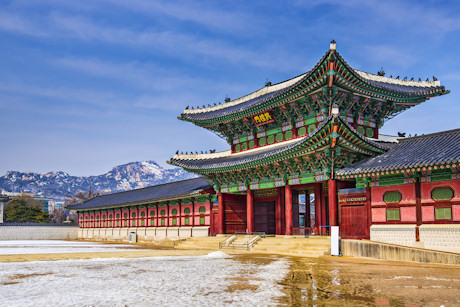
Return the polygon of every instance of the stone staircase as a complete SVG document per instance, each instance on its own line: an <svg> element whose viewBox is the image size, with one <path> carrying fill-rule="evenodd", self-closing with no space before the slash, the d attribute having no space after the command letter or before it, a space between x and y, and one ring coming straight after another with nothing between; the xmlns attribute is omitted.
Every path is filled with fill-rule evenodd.
<svg viewBox="0 0 460 307"><path fill-rule="evenodd" d="M307 257L317 257L326 255L330 255L330 237L321 237L323 236L304 238L306 237L286 236L276 236L274 237L268 237L257 242L250 251L253 253L264 253L285 255Z"/></svg>
<svg viewBox="0 0 460 307"><path fill-rule="evenodd" d="M178 244L175 248L182 249L199 249L218 250L219 248L219 242L221 242L231 235L227 236L219 236L197 237L191 237L185 240L178 242Z"/></svg>
<svg viewBox="0 0 460 307"><path fill-rule="evenodd" d="M310 238L291 236L268 236L259 240L247 252L246 248L225 248L225 253L253 253L274 254L305 257L319 257L325 255L330 255L330 237L308 237ZM223 241L231 235L226 236L206 237L193 237L180 242L175 248L182 249L196 249L219 250L219 242ZM251 240L252 236L239 236L231 243L246 243Z"/></svg>

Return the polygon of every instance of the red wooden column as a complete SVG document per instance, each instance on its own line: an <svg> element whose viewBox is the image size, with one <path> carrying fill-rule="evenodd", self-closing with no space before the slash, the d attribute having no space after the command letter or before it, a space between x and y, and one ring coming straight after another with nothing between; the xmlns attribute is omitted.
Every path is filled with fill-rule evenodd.
<svg viewBox="0 0 460 307"><path fill-rule="evenodd" d="M288 235L292 235L292 186L286 185L285 188L285 221L286 229L285 234Z"/></svg>
<svg viewBox="0 0 460 307"><path fill-rule="evenodd" d="M277 235L281 235L283 234L282 225L282 190L283 189L279 188L277 190L277 199L275 205L275 209L276 229L276 233Z"/></svg>
<svg viewBox="0 0 460 307"><path fill-rule="evenodd" d="M248 233L253 233L254 231L254 205L253 203L254 193L253 191L248 189L247 192L247 229Z"/></svg>
<svg viewBox="0 0 460 307"><path fill-rule="evenodd" d="M321 187L321 183L316 183L314 187L315 199L315 225L316 231L315 231L318 235L320 232L320 226L322 226L321 212L322 198Z"/></svg>
<svg viewBox="0 0 460 307"><path fill-rule="evenodd" d="M213 218L214 218L213 213L213 203L211 198L209 198L208 202L209 206L210 218L210 234L212 235L216 235L213 232L213 227L214 223Z"/></svg>
<svg viewBox="0 0 460 307"><path fill-rule="evenodd" d="M328 185L329 213L329 222L330 226L338 226L337 219L337 190L336 180L332 179L328 181Z"/></svg>
<svg viewBox="0 0 460 307"><path fill-rule="evenodd" d="M223 234L224 232L224 194L220 192L218 194L218 234Z"/></svg>
<svg viewBox="0 0 460 307"><path fill-rule="evenodd" d="M311 227L310 209L310 195L307 190L306 192L305 190L305 206L306 210L304 220L305 227Z"/></svg>

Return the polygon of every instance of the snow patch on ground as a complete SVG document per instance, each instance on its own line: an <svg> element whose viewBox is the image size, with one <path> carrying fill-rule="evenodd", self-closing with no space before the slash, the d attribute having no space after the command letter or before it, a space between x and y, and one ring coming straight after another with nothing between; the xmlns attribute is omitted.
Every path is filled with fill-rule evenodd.
<svg viewBox="0 0 460 307"><path fill-rule="evenodd" d="M41 261L18 263L0 263L0 306L7 306L132 306L202 306L214 304L220 306L268 306L276 303L276 298L282 296L281 287L278 283L286 276L289 268L289 261L285 259L274 259L270 264L261 264L250 262L241 262L221 252L214 252L204 256L177 256L146 258L112 258L81 260ZM233 287L242 281L254 286L250 287Z"/></svg>
<svg viewBox="0 0 460 307"><path fill-rule="evenodd" d="M214 251L216 252L212 252L206 255L207 258L230 258L231 256L221 251Z"/></svg>

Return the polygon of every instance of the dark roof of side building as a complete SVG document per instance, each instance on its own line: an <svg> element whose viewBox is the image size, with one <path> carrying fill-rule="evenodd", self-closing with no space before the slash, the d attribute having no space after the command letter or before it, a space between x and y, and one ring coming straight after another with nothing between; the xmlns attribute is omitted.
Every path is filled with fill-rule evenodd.
<svg viewBox="0 0 460 307"><path fill-rule="evenodd" d="M98 196L82 203L70 206L68 206L68 209L75 210L81 210L101 208L114 207L138 203L144 203L153 202L177 198L191 196L213 187L202 177L173 182L122 192Z"/></svg>
<svg viewBox="0 0 460 307"><path fill-rule="evenodd" d="M355 175L359 174L401 169L425 167L438 165L442 165L460 162L460 129L455 129L436 133L407 138L401 138L397 144L387 152L378 156L361 161L349 167L335 172L339 176Z"/></svg>
<svg viewBox="0 0 460 307"><path fill-rule="evenodd" d="M0 202L6 202L10 200L11 198L10 196L2 195L0 195Z"/></svg>

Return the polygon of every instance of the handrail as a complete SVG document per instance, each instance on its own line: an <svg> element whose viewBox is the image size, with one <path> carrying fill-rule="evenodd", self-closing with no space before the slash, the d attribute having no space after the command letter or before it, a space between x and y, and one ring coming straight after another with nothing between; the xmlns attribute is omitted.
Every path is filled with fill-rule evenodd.
<svg viewBox="0 0 460 307"><path fill-rule="evenodd" d="M259 240L266 237L264 232L235 232L233 235L223 241L219 242L219 249L226 247L236 248L237 247L246 248L246 250L250 250L251 247ZM238 236L256 236L252 238L248 242L244 243L231 243L236 240Z"/></svg>

